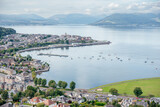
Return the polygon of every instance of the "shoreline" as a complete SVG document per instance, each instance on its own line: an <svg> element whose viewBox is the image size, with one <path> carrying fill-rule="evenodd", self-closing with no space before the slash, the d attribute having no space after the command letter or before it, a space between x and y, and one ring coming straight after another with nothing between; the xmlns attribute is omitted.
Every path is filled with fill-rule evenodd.
<svg viewBox="0 0 160 107"><path fill-rule="evenodd" d="M47 49L58 48L71 47L77 47L86 46L99 45L108 45L112 42L108 41L97 41L99 42L87 43L82 43L68 44L62 44L52 45L41 47L30 48L18 51L17 53L19 54L23 52L29 51L40 50Z"/></svg>

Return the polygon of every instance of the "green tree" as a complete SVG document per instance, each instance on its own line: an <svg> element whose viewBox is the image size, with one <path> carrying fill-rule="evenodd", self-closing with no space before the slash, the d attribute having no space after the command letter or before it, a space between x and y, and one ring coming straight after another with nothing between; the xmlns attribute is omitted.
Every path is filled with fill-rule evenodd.
<svg viewBox="0 0 160 107"><path fill-rule="evenodd" d="M27 90L31 90L35 92L38 90L32 86L27 86Z"/></svg>
<svg viewBox="0 0 160 107"><path fill-rule="evenodd" d="M118 90L114 88L112 88L108 91L113 95L118 95Z"/></svg>
<svg viewBox="0 0 160 107"><path fill-rule="evenodd" d="M38 80L38 78L35 78L34 81L35 86L37 86Z"/></svg>
<svg viewBox="0 0 160 107"><path fill-rule="evenodd" d="M32 57L30 55L26 55L28 56L26 57L28 61L32 61Z"/></svg>
<svg viewBox="0 0 160 107"><path fill-rule="evenodd" d="M45 85L46 87L47 81L46 79L42 79L41 81L41 85L44 87Z"/></svg>
<svg viewBox="0 0 160 107"><path fill-rule="evenodd" d="M70 89L73 90L75 89L76 83L72 81L70 84Z"/></svg>
<svg viewBox="0 0 160 107"><path fill-rule="evenodd" d="M11 93L11 97L15 96L14 95L12 91Z"/></svg>
<svg viewBox="0 0 160 107"><path fill-rule="evenodd" d="M13 99L14 102L19 102L20 99L21 98L17 96L19 95L14 95L12 99Z"/></svg>
<svg viewBox="0 0 160 107"><path fill-rule="evenodd" d="M39 78L37 83L39 84L37 85L41 85L42 78Z"/></svg>
<svg viewBox="0 0 160 107"><path fill-rule="evenodd" d="M79 107L79 105L76 101L75 103L73 103L72 102L71 107Z"/></svg>
<svg viewBox="0 0 160 107"><path fill-rule="evenodd" d="M32 71L32 78L35 79L36 77L36 72L34 71Z"/></svg>
<svg viewBox="0 0 160 107"><path fill-rule="evenodd" d="M2 92L1 96L4 100L8 99L8 92L6 90Z"/></svg>
<svg viewBox="0 0 160 107"><path fill-rule="evenodd" d="M53 90L55 91L55 96L59 96L58 95L60 96L63 95L63 92L57 89Z"/></svg>
<svg viewBox="0 0 160 107"><path fill-rule="evenodd" d="M57 84L56 83L52 83L51 82L50 87L55 88L57 87Z"/></svg>
<svg viewBox="0 0 160 107"><path fill-rule="evenodd" d="M26 90L26 97L30 97L30 98L34 97L35 92L32 90Z"/></svg>
<svg viewBox="0 0 160 107"><path fill-rule="evenodd" d="M56 82L54 80L50 80L48 84L50 88L51 87L56 88L57 86Z"/></svg>
<svg viewBox="0 0 160 107"><path fill-rule="evenodd" d="M6 103L4 100L0 99L0 106Z"/></svg>
<svg viewBox="0 0 160 107"><path fill-rule="evenodd" d="M134 94L138 97L143 93L141 88L140 87L136 87L133 92L134 92Z"/></svg>
<svg viewBox="0 0 160 107"><path fill-rule="evenodd" d="M63 81L62 80L61 86L64 90L67 86L68 85L67 82Z"/></svg>
<svg viewBox="0 0 160 107"><path fill-rule="evenodd" d="M58 84L59 88L63 87L62 86L62 81L59 81Z"/></svg>
<svg viewBox="0 0 160 107"><path fill-rule="evenodd" d="M66 44L69 44L69 40L66 40Z"/></svg>
<svg viewBox="0 0 160 107"><path fill-rule="evenodd" d="M91 102L92 107L94 104L95 106L95 101L93 99Z"/></svg>

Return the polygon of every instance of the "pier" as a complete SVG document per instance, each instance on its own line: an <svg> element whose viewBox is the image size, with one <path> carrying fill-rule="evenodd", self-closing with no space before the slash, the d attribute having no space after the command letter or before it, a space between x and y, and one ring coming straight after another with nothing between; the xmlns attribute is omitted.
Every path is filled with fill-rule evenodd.
<svg viewBox="0 0 160 107"><path fill-rule="evenodd" d="M41 53L37 55L41 55L52 56L64 57L68 57L68 55L61 55L55 54L51 54L50 54Z"/></svg>

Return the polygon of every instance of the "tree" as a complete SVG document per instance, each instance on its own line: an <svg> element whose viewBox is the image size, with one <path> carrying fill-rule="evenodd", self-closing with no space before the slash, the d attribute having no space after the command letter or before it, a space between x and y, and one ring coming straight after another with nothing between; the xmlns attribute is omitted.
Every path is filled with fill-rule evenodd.
<svg viewBox="0 0 160 107"><path fill-rule="evenodd" d="M45 85L46 87L47 81L46 79L42 79L41 81L41 85L44 87Z"/></svg>
<svg viewBox="0 0 160 107"><path fill-rule="evenodd" d="M6 103L4 100L0 99L0 106Z"/></svg>
<svg viewBox="0 0 160 107"><path fill-rule="evenodd" d="M69 40L66 40L66 44L69 44Z"/></svg>
<svg viewBox="0 0 160 107"><path fill-rule="evenodd" d="M28 61L32 61L32 57L30 55L26 55L28 56L26 57Z"/></svg>
<svg viewBox="0 0 160 107"><path fill-rule="evenodd" d="M8 92L6 90L2 92L1 96L4 100L8 99Z"/></svg>
<svg viewBox="0 0 160 107"><path fill-rule="evenodd" d="M21 96L22 98L22 92L18 92L16 95L20 98Z"/></svg>
<svg viewBox="0 0 160 107"><path fill-rule="evenodd" d="M11 97L15 96L14 95L12 91L11 93Z"/></svg>
<svg viewBox="0 0 160 107"><path fill-rule="evenodd" d="M27 90L26 93L26 97L30 97L30 98L34 97L35 92L31 90Z"/></svg>
<svg viewBox="0 0 160 107"><path fill-rule="evenodd" d="M138 97L143 93L141 88L140 87L136 87L133 92L134 92L134 94Z"/></svg>
<svg viewBox="0 0 160 107"><path fill-rule="evenodd" d="M73 103L72 102L71 107L79 107L79 105L76 101L75 103Z"/></svg>
<svg viewBox="0 0 160 107"><path fill-rule="evenodd" d="M56 82L54 80L50 80L48 84L50 88L51 87L56 88L57 86Z"/></svg>
<svg viewBox="0 0 160 107"><path fill-rule="evenodd" d="M57 84L56 83L52 83L51 82L50 87L55 88L57 87Z"/></svg>
<svg viewBox="0 0 160 107"><path fill-rule="evenodd" d="M108 91L113 95L117 95L118 94L118 90L114 88L112 88Z"/></svg>
<svg viewBox="0 0 160 107"><path fill-rule="evenodd" d="M38 80L38 78L35 78L34 81L35 86L37 86Z"/></svg>
<svg viewBox="0 0 160 107"><path fill-rule="evenodd" d="M76 83L72 81L70 84L70 89L73 90L75 89Z"/></svg>
<svg viewBox="0 0 160 107"><path fill-rule="evenodd" d="M68 85L67 82L63 81L62 80L61 86L64 90L67 86Z"/></svg>
<svg viewBox="0 0 160 107"><path fill-rule="evenodd" d="M59 96L58 95L60 96L63 95L63 92L57 89L53 90L55 91L55 96Z"/></svg>
<svg viewBox="0 0 160 107"><path fill-rule="evenodd" d="M33 95L37 92L37 88L35 88L32 86L27 86L27 91L26 89L24 94L26 94L22 96L30 97L31 98L35 96Z"/></svg>
<svg viewBox="0 0 160 107"><path fill-rule="evenodd" d="M12 99L13 99L14 102L19 102L20 99L21 98L17 96L19 95L14 95Z"/></svg>
<svg viewBox="0 0 160 107"><path fill-rule="evenodd" d="M32 71L32 78L35 79L36 77L36 72L34 71Z"/></svg>
<svg viewBox="0 0 160 107"><path fill-rule="evenodd" d="M39 78L37 83L39 84L37 85L41 85L42 78Z"/></svg>
<svg viewBox="0 0 160 107"><path fill-rule="evenodd" d="M59 88L63 87L62 86L62 81L59 81L58 84Z"/></svg>

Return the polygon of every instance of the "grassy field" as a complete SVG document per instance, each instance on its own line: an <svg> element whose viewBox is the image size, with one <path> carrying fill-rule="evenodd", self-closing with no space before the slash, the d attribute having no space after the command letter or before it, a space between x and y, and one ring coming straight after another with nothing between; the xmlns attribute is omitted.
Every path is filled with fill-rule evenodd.
<svg viewBox="0 0 160 107"><path fill-rule="evenodd" d="M141 87L143 92L142 96L155 95L153 96L160 97L160 77L156 78L152 78L140 79L125 81L115 83L104 85L91 89L91 90L99 88L101 88L104 90L101 92L110 92L108 91L112 88L116 88L117 89L119 94L123 94L126 93L128 95L134 95L133 91L135 87Z"/></svg>

